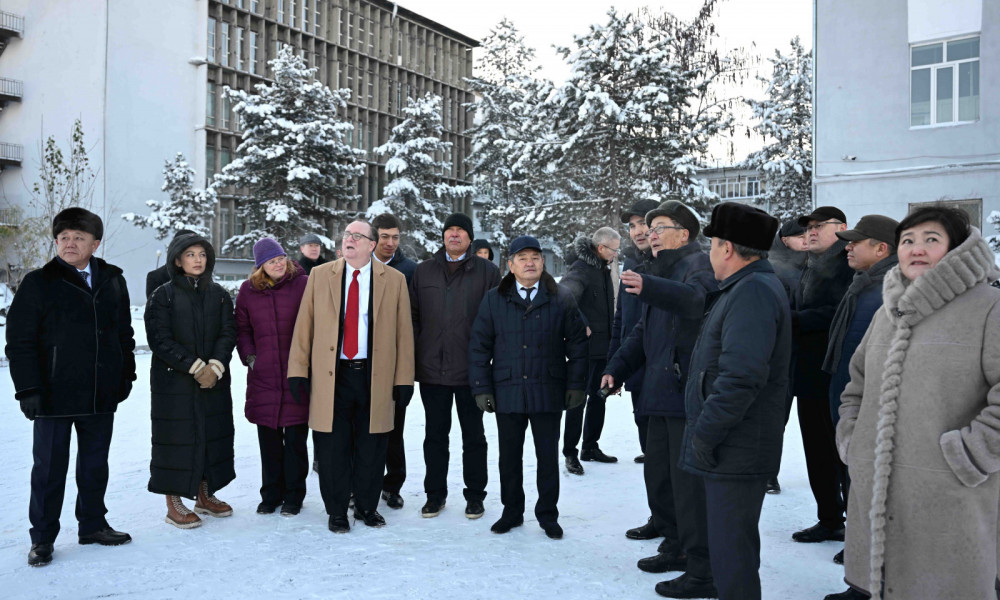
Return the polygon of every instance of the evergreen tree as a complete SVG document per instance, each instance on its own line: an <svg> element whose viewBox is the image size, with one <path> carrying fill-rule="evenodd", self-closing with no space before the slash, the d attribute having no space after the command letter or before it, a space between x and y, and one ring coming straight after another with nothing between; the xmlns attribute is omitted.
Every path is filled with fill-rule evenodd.
<svg viewBox="0 0 1000 600"><path fill-rule="evenodd" d="M791 42L791 51L784 55L777 49L773 58L767 59L773 64L773 73L770 79L758 75L759 80L766 84L766 97L762 100L747 99L757 122L752 129L763 137L765 145L761 150L752 153L743 164L760 172L764 190L758 201L766 206L771 213L782 221L808 213L812 202L812 53L804 49L799 38L795 37Z"/></svg>
<svg viewBox="0 0 1000 600"><path fill-rule="evenodd" d="M189 165L182 153L178 153L173 160L166 160L163 171L164 181L161 189L168 194L169 200L161 202L156 200L147 200L146 205L152 209L148 216L128 213L122 215L123 219L141 228L151 228L155 230L157 239L163 239L182 229L194 231L203 236L211 236L210 223L214 215L216 196L214 189L194 189L195 171Z"/></svg>
<svg viewBox="0 0 1000 600"><path fill-rule="evenodd" d="M286 44L269 64L274 74L274 83L256 85L256 94L227 88L225 93L234 103L233 109L242 119L244 128L243 141L237 149L238 157L216 175L214 187L233 186L247 193L238 203L237 213L246 225L246 231L224 241L223 252L248 247L263 236L272 236L287 247L294 247L302 232L324 233L331 220L353 218L354 213L338 209L357 199L350 179L363 175L363 166L357 161L363 152L350 146L345 139L354 126L340 118L338 112L346 109L350 91L345 89L333 91L314 78L316 68L307 68L304 61Z"/></svg>
<svg viewBox="0 0 1000 600"><path fill-rule="evenodd" d="M450 169L451 143L442 140L441 97L428 93L420 99L409 98L402 112L405 118L393 128L388 141L375 149L376 153L389 157L386 163L386 172L394 178L385 186L383 198L371 204L365 217L370 220L379 214L388 212L399 218L407 230L404 243L411 254L419 258L427 257L441 247L443 222L452 211L452 199L474 192L472 186L453 186L440 181L441 175Z"/></svg>

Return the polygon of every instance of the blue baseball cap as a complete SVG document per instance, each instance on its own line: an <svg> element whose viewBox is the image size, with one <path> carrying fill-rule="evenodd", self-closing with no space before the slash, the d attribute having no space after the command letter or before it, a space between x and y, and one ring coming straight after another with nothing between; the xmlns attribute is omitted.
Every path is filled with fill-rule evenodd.
<svg viewBox="0 0 1000 600"><path fill-rule="evenodd" d="M522 250L529 249L534 249L540 252L542 251L541 247L537 239L531 236L521 236L513 239L509 247L508 256L512 257Z"/></svg>

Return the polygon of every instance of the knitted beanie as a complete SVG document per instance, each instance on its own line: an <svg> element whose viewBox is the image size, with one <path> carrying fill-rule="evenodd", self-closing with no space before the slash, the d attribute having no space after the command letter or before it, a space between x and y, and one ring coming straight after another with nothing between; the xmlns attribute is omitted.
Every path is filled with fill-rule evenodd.
<svg viewBox="0 0 1000 600"><path fill-rule="evenodd" d="M467 215L460 213L454 213L445 220L443 228L443 232L454 226L460 227L466 230L469 236L470 240L474 239L473 224L471 219Z"/></svg>
<svg viewBox="0 0 1000 600"><path fill-rule="evenodd" d="M256 269L266 262L276 257L285 256L286 253L278 242L271 238L263 238L253 245L253 252Z"/></svg>

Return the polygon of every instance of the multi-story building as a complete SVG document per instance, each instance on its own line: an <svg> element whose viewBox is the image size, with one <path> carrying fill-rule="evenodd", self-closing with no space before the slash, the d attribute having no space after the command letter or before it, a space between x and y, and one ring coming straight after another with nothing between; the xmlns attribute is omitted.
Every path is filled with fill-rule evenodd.
<svg viewBox="0 0 1000 600"><path fill-rule="evenodd" d="M883 0L816 0L815 134L814 202L818 205L835 205L843 208L851 224L865 214L883 214L899 219L916 206L941 200L967 210L973 223L989 235L996 233L988 220L989 213L1000 209L1000 104L991 101L1000 97L1000 3L990 0Z"/></svg>
<svg viewBox="0 0 1000 600"><path fill-rule="evenodd" d="M183 3L136 0L65 2L58 0L4 0L3 10L17 17L16 28L0 12L0 44L7 46L0 58L0 77L24 81L23 98L0 113L0 164L10 164L9 156L18 156L19 164L0 172L0 199L7 206L27 206L30 184L38 179L40 140L51 135L64 144L75 118L82 119L91 163L98 175L94 193L108 229L105 258L124 266L133 296L141 295L143 275L164 258L156 253L165 246L149 230L138 230L120 219L122 212L146 212L145 200L166 198L161 191L163 161L182 151L204 182L234 159L241 139L240 124L222 91L226 86L248 90L269 79L268 64L283 43L293 46L328 86L353 91L345 117L356 126L350 142L365 151L366 174L356 180L359 201L335 208L363 211L379 197L387 179L382 158L373 149L386 142L407 98L430 92L441 95L445 136L454 148L442 180L455 184L468 184L464 160L470 145L464 133L471 121L463 105L473 99L463 80L471 75L475 40L386 0L189 0ZM239 190L223 190L213 225L216 246L243 227L234 214ZM216 270L223 278L245 279L251 265L239 255L221 256ZM469 201L460 201L454 209L471 214ZM0 101L5 100L6 81L0 78ZM342 224L328 223L332 233Z"/></svg>
<svg viewBox="0 0 1000 600"><path fill-rule="evenodd" d="M696 177L702 181L707 189L717 195L720 202L728 201L752 204L757 202L764 191L764 185L758 170L732 166L717 166L708 168L698 169ZM769 212L769 207L765 204L759 207Z"/></svg>

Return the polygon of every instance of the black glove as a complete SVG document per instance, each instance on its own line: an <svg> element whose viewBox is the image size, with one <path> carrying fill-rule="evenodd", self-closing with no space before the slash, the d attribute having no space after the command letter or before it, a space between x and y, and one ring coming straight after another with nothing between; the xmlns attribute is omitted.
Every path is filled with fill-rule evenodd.
<svg viewBox="0 0 1000 600"><path fill-rule="evenodd" d="M19 400L22 412L29 421L33 421L41 412L42 408L42 395L36 392L37 393L32 393Z"/></svg>
<svg viewBox="0 0 1000 600"><path fill-rule="evenodd" d="M496 406L495 398L493 394L478 394L474 397L478 408L482 411L494 414Z"/></svg>
<svg viewBox="0 0 1000 600"><path fill-rule="evenodd" d="M711 448L706 444L697 436L692 436L692 446L694 455L697 461L713 469L718 465L714 455L714 448Z"/></svg>
<svg viewBox="0 0 1000 600"><path fill-rule="evenodd" d="M304 377L289 377L288 380L291 394L296 404L308 403L309 399L310 388L309 379Z"/></svg>
<svg viewBox="0 0 1000 600"><path fill-rule="evenodd" d="M586 393L582 390L567 390L565 394L565 405L567 410L571 410L584 404L586 400Z"/></svg>
<svg viewBox="0 0 1000 600"><path fill-rule="evenodd" d="M413 385L397 385L393 387L392 394L392 399L398 404L404 407L408 406L413 395L414 389Z"/></svg>

